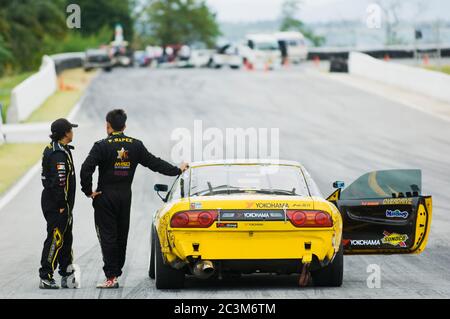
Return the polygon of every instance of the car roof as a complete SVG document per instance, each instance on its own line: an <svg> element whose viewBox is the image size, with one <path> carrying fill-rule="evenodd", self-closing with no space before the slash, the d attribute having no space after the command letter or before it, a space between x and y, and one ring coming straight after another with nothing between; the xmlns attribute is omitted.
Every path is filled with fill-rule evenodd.
<svg viewBox="0 0 450 319"><path fill-rule="evenodd" d="M303 34L299 32L288 31L286 32L279 32L275 33L275 37L278 39L286 40L299 39L304 39L304 35Z"/></svg>
<svg viewBox="0 0 450 319"><path fill-rule="evenodd" d="M277 40L275 36L276 35L269 34L248 34L246 37L247 40L251 40L255 42L271 42L269 41L276 42Z"/></svg>
<svg viewBox="0 0 450 319"><path fill-rule="evenodd" d="M296 161L283 160L271 159L223 159L221 160L198 161L192 162L189 164L191 168L206 166L234 165L279 165L296 166L302 168L304 167L298 162Z"/></svg>

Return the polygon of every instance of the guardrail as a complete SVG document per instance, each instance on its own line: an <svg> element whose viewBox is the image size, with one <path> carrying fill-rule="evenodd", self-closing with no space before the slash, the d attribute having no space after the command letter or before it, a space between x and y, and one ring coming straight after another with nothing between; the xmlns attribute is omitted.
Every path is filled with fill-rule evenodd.
<svg viewBox="0 0 450 319"><path fill-rule="evenodd" d="M78 68L83 66L83 62L85 58L85 53L83 52L75 52L71 53L65 53L53 55L51 57L53 60L55 64L56 73L59 74L63 71L69 69Z"/></svg>
<svg viewBox="0 0 450 319"><path fill-rule="evenodd" d="M450 103L450 92L448 89L450 86L450 76L440 72L432 71L417 67L413 67L395 63L382 61L365 54L357 52L351 52L349 56L349 73L374 80L411 91L419 93Z"/></svg>
<svg viewBox="0 0 450 319"><path fill-rule="evenodd" d="M372 47L357 48L357 49L349 47L337 47L309 48L308 59L312 60L318 57L322 60L329 60L332 58L341 58L348 59L350 52L357 51L371 56L377 58L383 58L387 55L391 58L414 58L416 52L420 54L437 52L439 49L442 57L450 57L450 44L441 45L439 46L435 44L428 45L421 45L416 48L412 45L392 46L387 46L382 48Z"/></svg>

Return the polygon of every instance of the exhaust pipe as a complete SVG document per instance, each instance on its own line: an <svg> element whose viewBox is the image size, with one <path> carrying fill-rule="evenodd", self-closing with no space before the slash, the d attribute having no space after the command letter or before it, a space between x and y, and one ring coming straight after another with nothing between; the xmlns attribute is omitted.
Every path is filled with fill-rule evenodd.
<svg viewBox="0 0 450 319"><path fill-rule="evenodd" d="M213 262L206 260L199 260L193 267L192 271L193 275L197 277L197 278L204 279L210 278L215 272L215 270Z"/></svg>

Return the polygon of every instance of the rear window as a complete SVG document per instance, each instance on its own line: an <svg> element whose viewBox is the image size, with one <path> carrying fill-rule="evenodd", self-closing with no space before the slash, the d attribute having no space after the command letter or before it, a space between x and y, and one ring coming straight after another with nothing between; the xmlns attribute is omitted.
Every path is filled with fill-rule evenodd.
<svg viewBox="0 0 450 319"><path fill-rule="evenodd" d="M191 168L190 196L203 196L244 193L255 193L268 194L309 196L308 188L300 168L295 166L281 165L216 165Z"/></svg>

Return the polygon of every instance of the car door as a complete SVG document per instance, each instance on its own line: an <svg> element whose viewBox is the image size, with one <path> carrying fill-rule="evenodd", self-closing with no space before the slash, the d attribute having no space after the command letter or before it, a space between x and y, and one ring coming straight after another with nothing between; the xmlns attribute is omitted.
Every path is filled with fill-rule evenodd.
<svg viewBox="0 0 450 319"><path fill-rule="evenodd" d="M421 194L421 171L413 169L397 169L371 172L363 175L346 188L342 189L338 188L328 199L335 204L341 213L343 220L343 245L345 254L409 254L422 252L425 248L429 234L432 214L432 198Z"/></svg>

